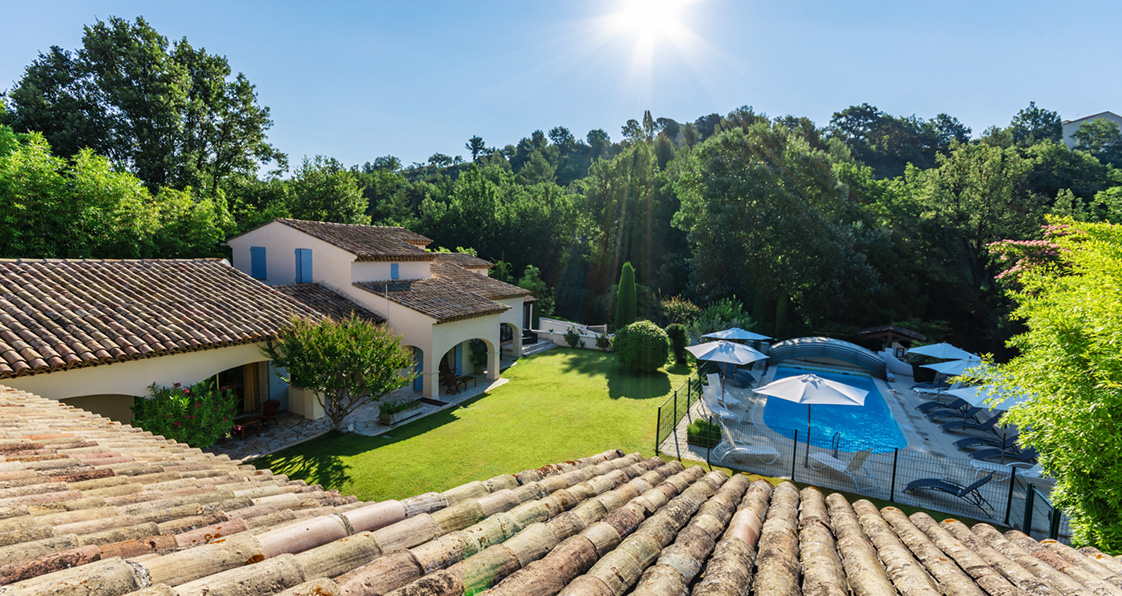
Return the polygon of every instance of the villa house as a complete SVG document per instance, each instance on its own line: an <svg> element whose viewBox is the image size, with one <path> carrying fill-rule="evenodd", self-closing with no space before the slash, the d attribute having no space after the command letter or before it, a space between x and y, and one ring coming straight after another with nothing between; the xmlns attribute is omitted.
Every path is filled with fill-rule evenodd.
<svg viewBox="0 0 1122 596"><path fill-rule="evenodd" d="M294 316L347 316L351 311L374 321L378 317L328 291L310 292L277 291L252 279L218 258L187 260L0 260L0 382L10 387L33 392L123 422L130 421L133 398L147 394L150 385L192 384L213 377L240 396L243 411L253 411L266 399L276 399L287 409L287 387L275 374L259 348Z"/></svg>
<svg viewBox="0 0 1122 596"><path fill-rule="evenodd" d="M302 292L305 286L319 286L341 296L384 319L390 329L403 337L403 343L414 350L416 377L413 388L430 398L439 396L442 377L478 372L471 363L471 341L479 339L486 348L485 378L498 379L501 348L507 345L515 356L521 353L522 330L529 327L533 298L528 290L487 277L490 262L469 255L432 253L425 249L433 241L403 228L344 224L286 219L276 220L229 240L235 267L256 279L289 293Z"/></svg>
<svg viewBox="0 0 1122 596"><path fill-rule="evenodd" d="M1122 128L1122 117L1109 111L1105 111L1095 114L1073 120L1064 120L1062 123L1062 135L1063 143L1070 149L1075 147L1076 141L1073 135L1077 132L1082 124L1101 119L1113 122Z"/></svg>

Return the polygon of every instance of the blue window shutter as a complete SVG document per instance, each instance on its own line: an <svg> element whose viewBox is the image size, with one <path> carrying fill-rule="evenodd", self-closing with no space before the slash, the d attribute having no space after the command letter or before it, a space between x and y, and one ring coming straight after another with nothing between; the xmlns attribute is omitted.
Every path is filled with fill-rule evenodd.
<svg viewBox="0 0 1122 596"><path fill-rule="evenodd" d="M391 279L399 279L399 263L391 263Z"/></svg>
<svg viewBox="0 0 1122 596"><path fill-rule="evenodd" d="M414 346L414 371L417 375L413 382L413 390L419 392L423 390L423 352Z"/></svg>
<svg viewBox="0 0 1122 596"><path fill-rule="evenodd" d="M266 247L250 247L251 267L251 275L254 279L263 280L267 279L266 256Z"/></svg>
<svg viewBox="0 0 1122 596"><path fill-rule="evenodd" d="M310 283L313 281L312 268L312 253L311 249L296 249L296 277L295 281L298 283Z"/></svg>

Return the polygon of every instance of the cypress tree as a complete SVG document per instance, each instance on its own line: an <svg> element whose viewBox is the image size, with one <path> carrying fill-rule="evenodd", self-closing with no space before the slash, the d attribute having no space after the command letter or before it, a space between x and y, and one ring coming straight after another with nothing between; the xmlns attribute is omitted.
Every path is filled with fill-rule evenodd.
<svg viewBox="0 0 1122 596"><path fill-rule="evenodd" d="M635 280L635 272L630 262L625 262L622 268L620 280L618 285L615 317L614 324L615 329L621 329L634 322L637 316L637 300Z"/></svg>

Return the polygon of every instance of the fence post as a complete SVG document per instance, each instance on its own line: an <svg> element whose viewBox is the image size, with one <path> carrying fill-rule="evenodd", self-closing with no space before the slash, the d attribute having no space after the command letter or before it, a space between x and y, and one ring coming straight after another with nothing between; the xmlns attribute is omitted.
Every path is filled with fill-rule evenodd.
<svg viewBox="0 0 1122 596"><path fill-rule="evenodd" d="M1035 488L1030 484L1027 490L1025 504L1025 517L1022 532L1031 537L1033 507L1035 498Z"/></svg>
<svg viewBox="0 0 1122 596"><path fill-rule="evenodd" d="M1053 505L1052 507L1049 531L1049 539L1056 540L1058 539L1061 511Z"/></svg>
<svg viewBox="0 0 1122 596"><path fill-rule="evenodd" d="M897 475L898 458L899 452L899 447L894 450L893 466L890 487L890 494L889 501L894 501L894 491Z"/></svg>
<svg viewBox="0 0 1122 596"><path fill-rule="evenodd" d="M793 440L792 465L792 481L795 482L795 472L797 461L798 430L796 428Z"/></svg>
<svg viewBox="0 0 1122 596"><path fill-rule="evenodd" d="M676 437L677 424L679 423L680 419L678 415L678 403L675 395L674 404L674 411L673 416L674 432Z"/></svg>
<svg viewBox="0 0 1122 596"><path fill-rule="evenodd" d="M655 455L658 456L659 455L659 451L661 439L661 416L662 406L660 406L657 411L656 428L655 451Z"/></svg>
<svg viewBox="0 0 1122 596"><path fill-rule="evenodd" d="M1011 470L1012 470L1010 478L1010 487L1007 502L1007 508L1006 515L1004 519L1004 524L1008 527L1011 514L1011 509L1016 482L1016 474L1017 468L1014 466L1010 466Z"/></svg>
<svg viewBox="0 0 1122 596"><path fill-rule="evenodd" d="M711 472L712 471L711 456L712 442L713 438L712 433L713 425L712 421L713 419L711 416L708 420L708 425L705 432L707 453L706 454L706 462Z"/></svg>

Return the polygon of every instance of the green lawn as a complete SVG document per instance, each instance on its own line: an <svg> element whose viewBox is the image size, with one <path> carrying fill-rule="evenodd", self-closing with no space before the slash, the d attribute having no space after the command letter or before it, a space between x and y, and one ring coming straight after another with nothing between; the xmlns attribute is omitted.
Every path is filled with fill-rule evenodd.
<svg viewBox="0 0 1122 596"><path fill-rule="evenodd" d="M653 455L656 412L669 393L684 384L690 369L684 365L669 366L655 375L631 375L618 365L615 355L596 351L557 348L522 360L502 374L511 382L464 404L423 418L378 437L333 433L253 462L257 465L368 500L398 499L429 491L440 491L462 484L549 463L582 457L613 448Z"/></svg>

